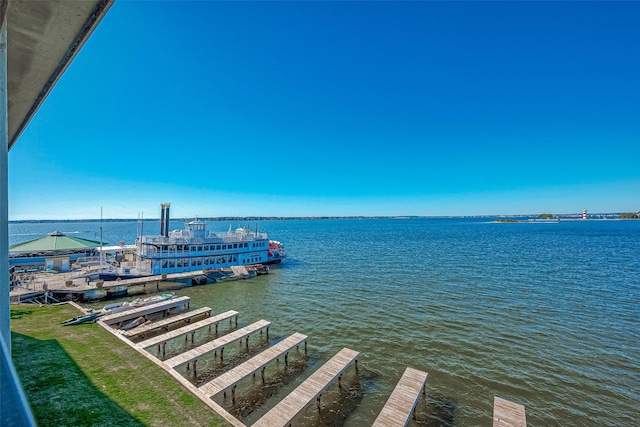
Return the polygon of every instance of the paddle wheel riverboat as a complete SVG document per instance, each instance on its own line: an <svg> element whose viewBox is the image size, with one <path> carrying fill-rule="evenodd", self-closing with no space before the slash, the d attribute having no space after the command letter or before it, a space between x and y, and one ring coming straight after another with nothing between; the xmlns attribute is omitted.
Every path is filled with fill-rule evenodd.
<svg viewBox="0 0 640 427"><path fill-rule="evenodd" d="M239 228L225 232L215 233L207 231L205 222L196 220L185 224L185 229L169 231L169 204L163 204L161 216L161 234L157 236L139 236L136 241L136 249L140 270L153 275L187 272L201 270L211 270L237 266L244 266L248 267L256 264L273 264L280 263L285 256L281 242L269 240L267 233L247 228Z"/></svg>

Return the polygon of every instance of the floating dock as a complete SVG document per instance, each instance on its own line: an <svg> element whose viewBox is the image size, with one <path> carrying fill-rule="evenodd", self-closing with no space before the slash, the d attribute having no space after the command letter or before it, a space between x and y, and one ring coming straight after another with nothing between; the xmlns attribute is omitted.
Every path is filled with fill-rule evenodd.
<svg viewBox="0 0 640 427"><path fill-rule="evenodd" d="M43 297L47 293L59 300L77 300L90 301L146 294L178 289L192 286L194 277L206 276L206 270L199 270L188 272L146 276L116 280L92 280L89 276L100 272L92 271L83 273L76 271L61 273L44 272L33 274L33 280L22 286L13 286L10 293L10 298L12 303L28 302Z"/></svg>

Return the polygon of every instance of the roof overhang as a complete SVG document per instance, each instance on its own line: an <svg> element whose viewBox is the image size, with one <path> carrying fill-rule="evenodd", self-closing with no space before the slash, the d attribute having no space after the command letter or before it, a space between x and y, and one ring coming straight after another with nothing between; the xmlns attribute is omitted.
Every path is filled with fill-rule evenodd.
<svg viewBox="0 0 640 427"><path fill-rule="evenodd" d="M0 12L6 14L7 34L7 79L8 113L8 148L11 149L52 89L112 5L115 0L43 0L39 1L27 0L0 0Z"/></svg>

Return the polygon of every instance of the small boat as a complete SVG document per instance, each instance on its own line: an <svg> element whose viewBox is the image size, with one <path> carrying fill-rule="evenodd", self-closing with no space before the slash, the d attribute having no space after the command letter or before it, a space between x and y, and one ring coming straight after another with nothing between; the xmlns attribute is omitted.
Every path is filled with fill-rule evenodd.
<svg viewBox="0 0 640 427"><path fill-rule="evenodd" d="M210 270L206 270L205 272L208 278L213 281L225 281L245 279L252 278L257 275L256 269L250 267L240 266L233 266L226 268L222 268Z"/></svg>
<svg viewBox="0 0 640 427"><path fill-rule="evenodd" d="M102 312L104 314L111 314L125 311L144 306L153 304L170 299L175 298L175 293L171 292L146 298L137 298L131 301L127 301L110 304L103 307Z"/></svg>
<svg viewBox="0 0 640 427"><path fill-rule="evenodd" d="M125 301L126 302L122 302L110 304L103 307L102 312L111 314L129 310L136 307L132 306L131 307L131 302Z"/></svg>
<svg viewBox="0 0 640 427"><path fill-rule="evenodd" d="M121 330L125 330L124 331L132 329L145 323L146 319L145 318L141 316L130 322L121 327Z"/></svg>
<svg viewBox="0 0 640 427"><path fill-rule="evenodd" d="M92 289L83 293L82 298L85 301L95 301L100 300L106 297L108 292L104 289Z"/></svg>
<svg viewBox="0 0 640 427"><path fill-rule="evenodd" d="M204 275L197 275L192 277L191 280L191 284L194 286L203 285L207 284L208 280L207 281L207 276L203 274Z"/></svg>
<svg viewBox="0 0 640 427"><path fill-rule="evenodd" d="M258 265L247 266L253 268L256 272L257 275L267 275L269 272L269 267L266 265L260 264L256 264Z"/></svg>
<svg viewBox="0 0 640 427"><path fill-rule="evenodd" d="M126 285L119 285L121 286L116 286L108 288L107 290L107 294L108 298L113 299L114 299L127 296L127 290L128 290Z"/></svg>

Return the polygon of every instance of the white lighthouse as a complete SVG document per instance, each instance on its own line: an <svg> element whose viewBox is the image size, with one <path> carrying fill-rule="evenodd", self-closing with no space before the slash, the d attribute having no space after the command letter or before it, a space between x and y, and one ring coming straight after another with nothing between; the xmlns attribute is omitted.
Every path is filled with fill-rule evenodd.
<svg viewBox="0 0 640 427"><path fill-rule="evenodd" d="M587 209L583 209L582 215L582 219L585 220L587 219Z"/></svg>

